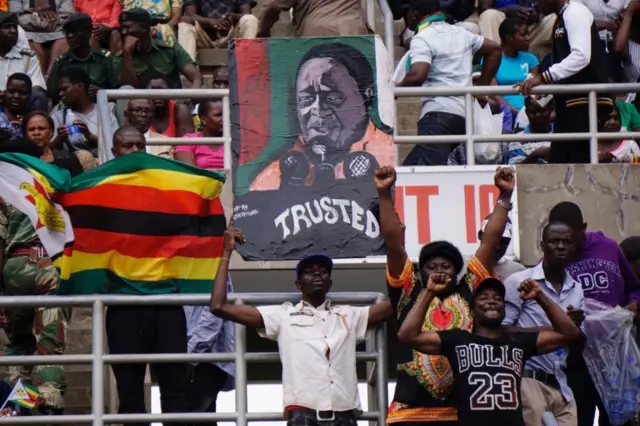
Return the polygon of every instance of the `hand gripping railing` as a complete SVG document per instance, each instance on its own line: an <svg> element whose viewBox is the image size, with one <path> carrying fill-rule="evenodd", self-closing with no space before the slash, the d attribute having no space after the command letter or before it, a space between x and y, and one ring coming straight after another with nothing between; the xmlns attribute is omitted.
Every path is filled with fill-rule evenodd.
<svg viewBox="0 0 640 426"><path fill-rule="evenodd" d="M92 398L92 414L78 415L11 417L0 417L0 424L73 424L90 423L94 426L127 422L172 422L195 423L209 421L234 421L239 426L246 426L248 421L271 421L284 419L283 413L249 413L247 407L247 362L277 362L279 358L277 353L246 353L245 327L235 324L235 353L201 354L145 354L111 355L105 354L104 341L104 322L105 308L110 306L207 305L210 299L208 295L181 295L169 294L149 296L101 295L81 296L4 296L0 298L0 308L32 307L92 307L92 354L72 355L11 356L0 357L0 366L52 364L56 365L91 364L92 368L91 394ZM143 414L104 414L105 365L131 363L172 363L176 362L235 362L236 404L236 413L181 413ZM373 410L360 414L360 419L374 420L381 426L385 424L387 403L387 385L386 328L382 326L370 331L367 340L367 352L357 352L357 361L368 361L370 369L375 362L375 381L370 379L370 386L374 386L376 393ZM268 305L300 300L300 293L251 293L239 294L231 293L228 297L229 301L237 304ZM385 300L383 294L368 292L364 293L347 292L343 293L332 293L328 296L334 303L360 305L368 305Z"/></svg>
<svg viewBox="0 0 640 426"><path fill-rule="evenodd" d="M534 88L533 93L564 94L581 94L588 93L589 107L589 129L588 133L542 134L518 134L474 135L473 95L493 95L516 94L517 89L507 86L434 87L394 88L394 94L398 97L440 96L465 96L466 134L462 135L408 136L395 136L395 144L436 143L466 143L467 165L475 165L474 144L480 142L537 141L564 141L589 140L591 163L596 164L598 160L598 139L640 138L640 132L612 133L599 133L597 127L597 113L596 94L615 94L633 92L640 92L640 83L627 84L563 85L547 85ZM112 144L108 100L137 98L158 99L178 99L207 100L223 97L223 137L217 138L149 138L148 143L152 145L179 144L202 144L215 145L224 144L224 166L228 171L231 167L231 150L230 109L227 89L201 89L133 90L124 89L120 90L103 90L98 93L98 107L102 128L102 146L100 160L103 162L111 158L111 150Z"/></svg>

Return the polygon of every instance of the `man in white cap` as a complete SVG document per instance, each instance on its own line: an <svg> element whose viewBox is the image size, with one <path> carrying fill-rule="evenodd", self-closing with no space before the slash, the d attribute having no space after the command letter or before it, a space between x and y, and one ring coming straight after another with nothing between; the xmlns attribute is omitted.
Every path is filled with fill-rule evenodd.
<svg viewBox="0 0 640 426"><path fill-rule="evenodd" d="M496 248L496 252L495 256L496 262L494 270L501 280L504 280L512 274L525 270L527 268L517 262L504 257L511 242L513 233L513 227L510 219L508 218L500 243ZM490 215L483 220L481 225L481 229L478 233L478 240L482 243L483 234L490 217Z"/></svg>

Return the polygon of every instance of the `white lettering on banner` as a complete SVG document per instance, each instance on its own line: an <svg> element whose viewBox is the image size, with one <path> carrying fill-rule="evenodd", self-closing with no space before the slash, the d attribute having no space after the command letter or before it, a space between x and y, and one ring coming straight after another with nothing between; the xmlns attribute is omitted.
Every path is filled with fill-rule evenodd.
<svg viewBox="0 0 640 426"><path fill-rule="evenodd" d="M379 223L371 211L365 209L353 200L341 199L334 199L327 197L323 197L318 200L307 201L303 204L296 204L287 209L275 218L274 223L276 227L282 227L282 240L292 235L296 235L304 229L308 229L323 222L332 226L340 222L350 225L354 229L362 232L370 238L377 238L380 234Z"/></svg>
<svg viewBox="0 0 640 426"><path fill-rule="evenodd" d="M446 168L434 167L398 168L398 177L396 185L395 200L396 208L401 219L406 226L405 246L410 257L417 258L422 246L432 241L443 240L449 241L459 248L463 255L468 256L473 254L478 246L477 236L484 218L492 212L500 191L494 185L495 168L490 166L477 166L472 169L461 166L447 166ZM513 255L513 247L510 245L507 255ZM519 232L516 225L512 230L514 234ZM516 205L515 193L512 202ZM517 212L511 212L512 218Z"/></svg>

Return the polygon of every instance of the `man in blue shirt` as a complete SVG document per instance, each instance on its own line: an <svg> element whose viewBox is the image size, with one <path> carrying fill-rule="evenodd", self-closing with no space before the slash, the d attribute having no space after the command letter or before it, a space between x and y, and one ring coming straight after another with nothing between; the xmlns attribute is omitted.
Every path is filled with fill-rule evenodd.
<svg viewBox="0 0 640 426"><path fill-rule="evenodd" d="M522 328L542 329L552 325L538 303L521 299L518 290L522 282L528 280L535 280L548 298L567 311L578 326L583 318L581 309L584 305L584 296L581 284L575 280L565 271L565 267L574 256L578 246L577 234L569 227L561 223L553 222L544 227L541 248L544 255L542 262L536 266L511 275L505 282L506 291L505 300L505 318L502 324ZM534 357L526 362L521 385L524 421L527 426L539 426L544 424L545 413L551 413L559 426L577 425L577 408L564 371L568 353L568 348L562 348L548 354Z"/></svg>
<svg viewBox="0 0 640 426"><path fill-rule="evenodd" d="M235 351L234 326L233 322L221 319L212 314L208 306L185 306L184 308L187 324L188 353L229 353ZM232 361L213 364L209 363L202 363L188 364L190 386L189 391L189 397L190 411L197 412L216 412L216 404L218 393L222 391L229 391L235 389L235 365ZM231 277L228 275L227 286L227 292L232 293ZM216 426L217 422L195 423L199 425Z"/></svg>

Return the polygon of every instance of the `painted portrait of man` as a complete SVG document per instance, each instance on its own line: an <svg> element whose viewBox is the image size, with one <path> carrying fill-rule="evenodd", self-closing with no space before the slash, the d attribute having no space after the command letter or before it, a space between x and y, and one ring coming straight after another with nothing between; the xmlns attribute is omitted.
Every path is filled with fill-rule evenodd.
<svg viewBox="0 0 640 426"><path fill-rule="evenodd" d="M268 165L253 181L250 191L274 190L300 186L330 186L335 179L370 179L374 170L381 165L392 165L394 160L394 146L391 127L383 125L378 128L369 116L375 94L375 83L374 72L369 61L360 51L351 46L340 43L326 43L311 48L299 62L290 103L294 122L291 127L299 136L291 148L279 159Z"/></svg>

